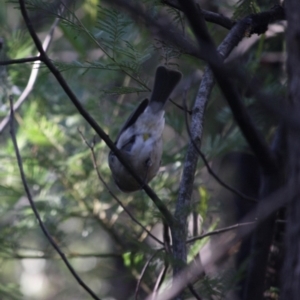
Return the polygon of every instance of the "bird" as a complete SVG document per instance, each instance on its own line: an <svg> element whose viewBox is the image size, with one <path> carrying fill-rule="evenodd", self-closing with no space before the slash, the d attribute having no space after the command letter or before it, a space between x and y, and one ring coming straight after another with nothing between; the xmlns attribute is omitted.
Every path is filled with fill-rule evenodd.
<svg viewBox="0 0 300 300"><path fill-rule="evenodd" d="M166 67L161 65L157 67L154 82L154 84L150 100L146 99L141 102L128 118L118 133L115 144L120 151L122 155L131 166L138 176L139 175L143 182L148 184L156 175L160 167L163 148L162 136L165 123L164 112L165 114L165 106L172 92L182 78L181 72ZM123 165L116 156L113 151L109 151L108 161L114 181L120 190L124 192L133 192L141 189L142 187L132 176Z"/></svg>

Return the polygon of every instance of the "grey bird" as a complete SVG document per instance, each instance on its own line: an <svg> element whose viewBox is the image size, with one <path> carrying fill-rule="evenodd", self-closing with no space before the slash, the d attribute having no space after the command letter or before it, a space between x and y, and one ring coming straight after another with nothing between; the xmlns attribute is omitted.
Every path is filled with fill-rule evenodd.
<svg viewBox="0 0 300 300"><path fill-rule="evenodd" d="M143 100L130 116L122 127L115 142L116 147L119 149L123 156L144 182L148 183L154 178L158 171L160 166L163 148L162 141L162 135L165 123L164 112L165 105L172 92L183 75L178 71L169 69L163 66L159 66L156 71L154 85L150 101L147 99ZM125 192L132 192L143 188L130 174L111 150L108 157L109 166L112 172L113 179L121 191Z"/></svg>

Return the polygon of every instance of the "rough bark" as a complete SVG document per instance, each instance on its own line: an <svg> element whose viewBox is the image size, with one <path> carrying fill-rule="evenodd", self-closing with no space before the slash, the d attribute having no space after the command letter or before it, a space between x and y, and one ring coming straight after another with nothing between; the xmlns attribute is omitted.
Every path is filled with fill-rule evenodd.
<svg viewBox="0 0 300 300"><path fill-rule="evenodd" d="M282 280L281 295L280 299L284 300L288 299L293 300L299 299L300 291L300 203L299 199L300 193L300 189L299 185L300 179L300 144L299 131L290 129L288 137L289 165L289 179L292 183L296 183L297 189L297 195L290 200L287 209L287 219L285 247L285 259L282 274ZM286 12L288 23L288 27L286 37L288 58L287 62L288 80L289 105L292 110L300 113L300 28L299 24L300 16L300 6L298 0L288 0L286 3Z"/></svg>

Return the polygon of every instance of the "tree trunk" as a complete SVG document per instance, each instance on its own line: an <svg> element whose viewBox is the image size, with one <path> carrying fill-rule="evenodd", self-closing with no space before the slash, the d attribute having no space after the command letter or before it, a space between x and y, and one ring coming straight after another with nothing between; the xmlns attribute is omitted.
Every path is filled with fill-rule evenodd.
<svg viewBox="0 0 300 300"><path fill-rule="evenodd" d="M298 300L300 293L300 203L299 199L300 193L300 141L299 132L290 128L288 137L289 165L289 179L296 188L296 196L289 201L287 208L287 216L285 260L282 272L281 300ZM286 12L288 23L288 29L286 34L288 59L287 64L288 77L289 101L288 105L291 112L296 113L299 117L300 109L300 28L299 24L300 16L300 5L299 0L288 0L286 3Z"/></svg>

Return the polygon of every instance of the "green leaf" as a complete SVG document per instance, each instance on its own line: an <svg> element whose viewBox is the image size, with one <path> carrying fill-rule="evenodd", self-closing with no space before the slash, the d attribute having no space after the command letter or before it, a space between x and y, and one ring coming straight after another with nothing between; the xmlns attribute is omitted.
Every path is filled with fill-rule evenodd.
<svg viewBox="0 0 300 300"><path fill-rule="evenodd" d="M236 9L233 15L233 19L240 19L246 16L251 14L255 14L260 12L260 9L256 1L257 0L239 0L236 6Z"/></svg>

